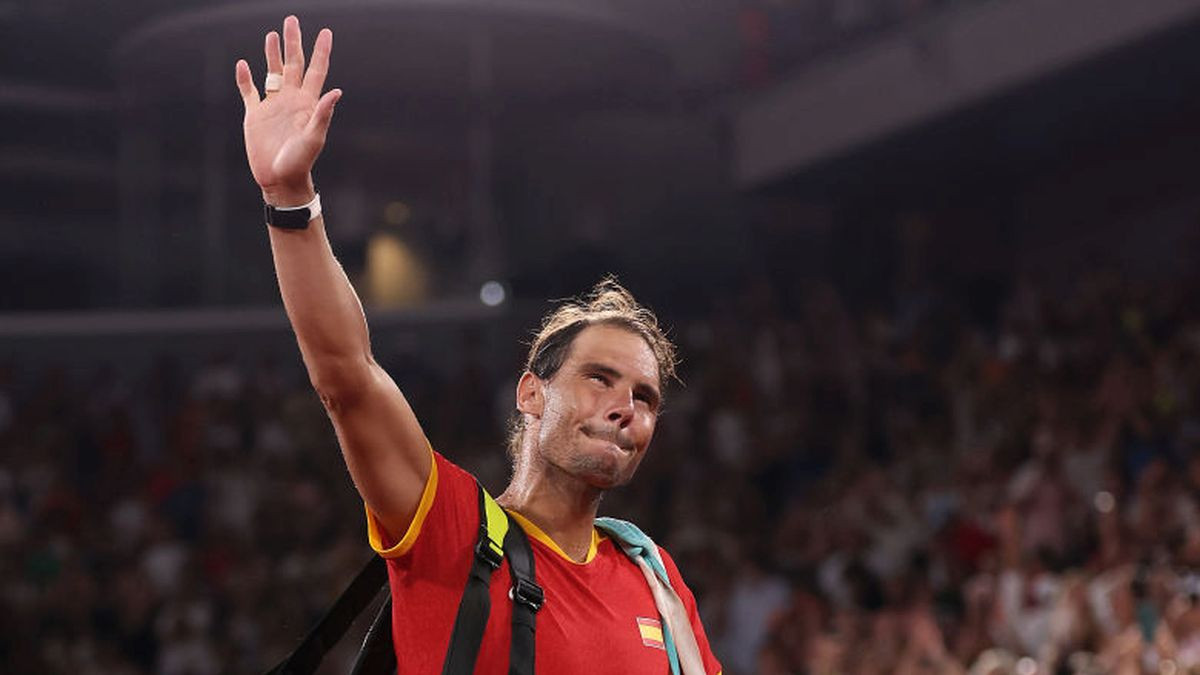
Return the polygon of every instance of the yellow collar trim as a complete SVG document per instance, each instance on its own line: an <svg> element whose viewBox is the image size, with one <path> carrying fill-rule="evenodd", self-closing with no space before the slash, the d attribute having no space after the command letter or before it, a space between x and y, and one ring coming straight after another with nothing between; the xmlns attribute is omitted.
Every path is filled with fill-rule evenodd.
<svg viewBox="0 0 1200 675"><path fill-rule="evenodd" d="M535 524L520 514L510 509L504 509L517 521L527 534L545 545L565 560L573 564L582 565L590 563L596 556L599 544L603 538L593 526L589 549L584 561L580 562L573 559L562 550L560 546Z"/></svg>

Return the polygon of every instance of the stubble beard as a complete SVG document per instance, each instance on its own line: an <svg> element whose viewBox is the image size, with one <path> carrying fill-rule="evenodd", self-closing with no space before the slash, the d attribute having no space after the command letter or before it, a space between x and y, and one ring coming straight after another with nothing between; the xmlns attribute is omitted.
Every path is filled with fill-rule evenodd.
<svg viewBox="0 0 1200 675"><path fill-rule="evenodd" d="M569 438L562 438L559 433L543 439L544 445L543 457L557 469L595 489L608 490L628 483L631 476L627 473L625 464L619 459L608 453L598 453L584 446L592 441L581 430L575 429Z"/></svg>

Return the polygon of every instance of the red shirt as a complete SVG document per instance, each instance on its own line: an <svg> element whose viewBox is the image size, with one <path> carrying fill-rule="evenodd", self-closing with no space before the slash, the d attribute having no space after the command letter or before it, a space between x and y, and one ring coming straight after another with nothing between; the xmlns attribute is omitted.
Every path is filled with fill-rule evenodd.
<svg viewBox="0 0 1200 675"><path fill-rule="evenodd" d="M591 550L585 563L574 562L540 529L514 512L514 518L528 534L534 557L536 579L547 599L537 615L536 666L538 673L588 673L592 674L669 673L668 659L661 641L660 618L649 588L639 568L609 539L594 531ZM412 524L398 544L389 541L368 509L368 534L373 548L387 560L393 607L393 637L400 674L440 673L478 535L479 519L476 483L472 476L435 452L433 467ZM507 674L511 632L510 578L506 559L502 568L491 576L492 607L476 666L475 674ZM718 675L722 669L711 650L698 616L694 597L684 583L672 559L660 548L669 579L686 607L709 675Z"/></svg>

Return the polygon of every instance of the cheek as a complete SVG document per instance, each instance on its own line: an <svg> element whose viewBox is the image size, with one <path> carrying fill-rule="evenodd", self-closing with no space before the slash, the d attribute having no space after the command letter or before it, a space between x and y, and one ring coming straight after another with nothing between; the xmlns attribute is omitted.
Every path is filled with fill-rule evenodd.
<svg viewBox="0 0 1200 675"><path fill-rule="evenodd" d="M643 443L648 445L653 435L656 428L656 419L652 417L646 417L637 423L637 434L643 439Z"/></svg>
<svg viewBox="0 0 1200 675"><path fill-rule="evenodd" d="M542 435L552 434L559 429L565 426L569 426L574 418L576 409L574 404L566 397L561 396L556 393L547 393L541 421Z"/></svg>
<svg viewBox="0 0 1200 675"><path fill-rule="evenodd" d="M584 421L602 414L605 410L606 401L602 393L585 386L558 393L555 404L560 414L565 420Z"/></svg>

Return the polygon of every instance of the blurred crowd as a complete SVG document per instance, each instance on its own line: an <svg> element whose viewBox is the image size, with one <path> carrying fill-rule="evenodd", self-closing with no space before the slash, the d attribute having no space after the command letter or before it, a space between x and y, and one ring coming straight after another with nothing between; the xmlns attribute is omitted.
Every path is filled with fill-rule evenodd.
<svg viewBox="0 0 1200 675"><path fill-rule="evenodd" d="M246 369L229 354L190 370L167 358L143 374L103 366L84 376L76 370L49 368L24 373L10 365L0 376L0 549L0 590L4 611L0 613L0 671L16 673L159 673L165 675L258 672L288 651L365 558L359 523L349 523L361 508L350 488L320 403L301 387L302 378L286 379L268 359Z"/></svg>
<svg viewBox="0 0 1200 675"><path fill-rule="evenodd" d="M1100 273L1060 292L1020 279L990 312L947 289L906 293L884 310L850 310L834 287L819 282L788 290L760 281L718 300L705 316L671 318L683 355L683 385L670 390L656 437L634 484L608 495L601 512L634 520L672 552L699 601L706 628L728 675L912 673L1200 673L1200 285L1151 286ZM322 409L292 352L273 356L229 353L194 364L163 357L144 370L99 365L87 372L12 364L0 368L0 662L13 673L200 675L261 672L288 651L368 556L361 510ZM435 447L496 487L505 480L503 434L517 368L488 362L463 341L464 356L448 373L425 367L413 356L385 362L422 416ZM351 643L326 672L346 672Z"/></svg>
<svg viewBox="0 0 1200 675"><path fill-rule="evenodd" d="M1004 673L1200 673L1200 343L1200 288L1194 285L1150 286L1099 273L1058 294L1020 281L990 313L929 288L898 299L895 312L849 312L831 287L809 287L792 311L782 311L769 286L754 289L688 335L694 378L672 411L687 423L666 426L677 478L660 486L671 496L655 510L668 516L658 526L701 592L702 609L728 673Z"/></svg>

